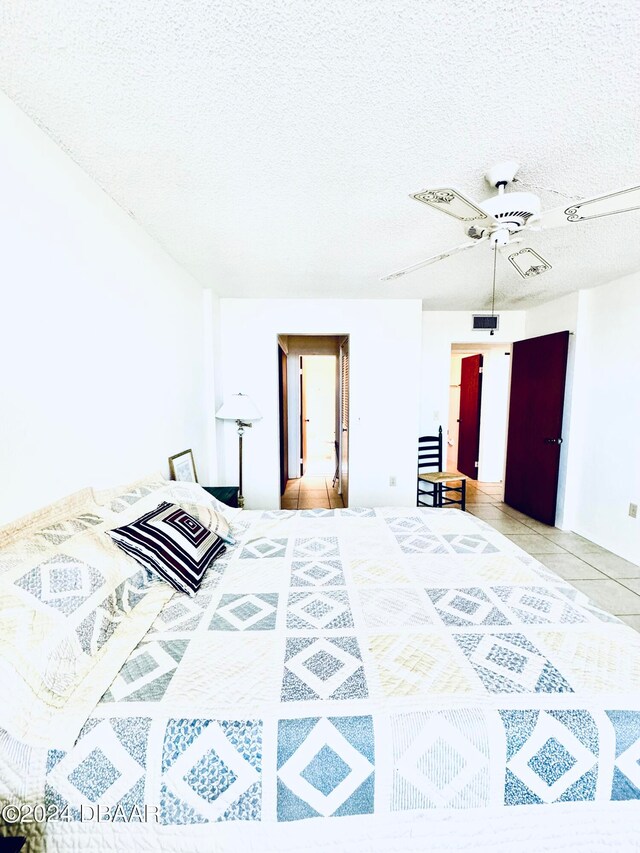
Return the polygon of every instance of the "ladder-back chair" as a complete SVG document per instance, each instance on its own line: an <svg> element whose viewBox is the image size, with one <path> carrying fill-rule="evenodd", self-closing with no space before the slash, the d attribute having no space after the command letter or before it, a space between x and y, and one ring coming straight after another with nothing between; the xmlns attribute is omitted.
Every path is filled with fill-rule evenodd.
<svg viewBox="0 0 640 853"><path fill-rule="evenodd" d="M466 476L458 472L447 472L442 470L443 456L443 446L442 427L440 426L437 436L423 436L419 438L418 455L417 490L417 506L434 507L441 507L453 504L458 505L465 511L466 503ZM460 485L451 486L447 483L459 481Z"/></svg>

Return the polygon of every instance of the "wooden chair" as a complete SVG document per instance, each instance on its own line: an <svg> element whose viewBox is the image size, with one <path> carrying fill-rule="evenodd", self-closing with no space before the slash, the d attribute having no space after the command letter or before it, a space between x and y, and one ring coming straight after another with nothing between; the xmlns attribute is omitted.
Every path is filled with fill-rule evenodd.
<svg viewBox="0 0 640 853"><path fill-rule="evenodd" d="M453 504L459 505L464 512L466 504L466 482L468 478L459 472L446 472L442 470L443 454L443 448L442 427L439 427L438 436L423 436L419 438L418 455L417 490L417 506L434 507L441 507ZM460 481L460 486L448 486L448 482Z"/></svg>

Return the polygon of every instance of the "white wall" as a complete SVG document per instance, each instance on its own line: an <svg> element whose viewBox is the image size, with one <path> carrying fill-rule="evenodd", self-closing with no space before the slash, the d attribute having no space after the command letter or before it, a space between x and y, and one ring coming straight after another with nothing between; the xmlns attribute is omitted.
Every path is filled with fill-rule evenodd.
<svg viewBox="0 0 640 853"><path fill-rule="evenodd" d="M0 524L87 485L108 486L133 479L160 468L168 472L167 457L191 446L202 480L209 478L204 411L203 346L203 296L201 288L114 202L4 95L0 95L0 232L2 237L1 270L0 399Z"/></svg>
<svg viewBox="0 0 640 853"><path fill-rule="evenodd" d="M421 302L417 300L294 300L221 299L222 381L225 395L241 391L250 395L263 414L263 419L244 434L244 490L247 507L278 508L279 497L277 334L350 334L350 460L349 505L415 505L421 339ZM237 441L234 424L227 424L221 473L227 483L237 483ZM397 477L397 487L389 486L390 475Z"/></svg>
<svg viewBox="0 0 640 853"><path fill-rule="evenodd" d="M472 331L472 311L429 311L422 314L423 341L421 359L420 434L437 434L438 425L442 425L445 437L448 428L451 346L455 343L470 343L482 348L482 344L515 341L524 337L525 311L500 311L500 329L491 337L488 332Z"/></svg>
<svg viewBox="0 0 640 853"><path fill-rule="evenodd" d="M500 349L487 350L483 354L483 370L482 383L478 479L483 482L501 482L504 478L510 386L510 356L505 346Z"/></svg>
<svg viewBox="0 0 640 853"><path fill-rule="evenodd" d="M629 502L640 504L640 383L637 376L640 356L640 272L597 288L581 291L578 296L575 362L571 414L571 438L567 471L567 490L565 526L633 562L640 563L640 520L628 517Z"/></svg>

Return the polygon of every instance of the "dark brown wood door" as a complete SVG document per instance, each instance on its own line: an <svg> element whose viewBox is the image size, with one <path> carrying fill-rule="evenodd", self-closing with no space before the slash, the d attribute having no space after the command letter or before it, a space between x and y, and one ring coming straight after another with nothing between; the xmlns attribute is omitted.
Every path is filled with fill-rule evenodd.
<svg viewBox="0 0 640 853"><path fill-rule="evenodd" d="M280 489L283 496L288 479L288 407L287 382L287 355L279 345L278 347L279 403L280 447Z"/></svg>
<svg viewBox="0 0 640 853"><path fill-rule="evenodd" d="M348 337L341 342L339 351L340 369L340 412L341 432L339 438L339 446L340 460L339 464L340 484L340 493L343 501L344 507L348 507L349 483L349 412L350 390L349 357L349 341Z"/></svg>
<svg viewBox="0 0 640 853"><path fill-rule="evenodd" d="M461 359L460 407L458 449L458 470L473 479L477 479L479 454L482 371L483 355L475 355Z"/></svg>
<svg viewBox="0 0 640 853"><path fill-rule="evenodd" d="M517 342L513 345L505 488L505 502L510 506L546 524L555 525L558 479L569 333L565 331Z"/></svg>
<svg viewBox="0 0 640 853"><path fill-rule="evenodd" d="M301 451L301 455L300 460L301 464L300 473L304 477L307 461L307 427L309 420L307 416L307 408L306 404L307 398L307 378L304 366L304 359L301 355L300 360L300 423L301 439L300 443Z"/></svg>

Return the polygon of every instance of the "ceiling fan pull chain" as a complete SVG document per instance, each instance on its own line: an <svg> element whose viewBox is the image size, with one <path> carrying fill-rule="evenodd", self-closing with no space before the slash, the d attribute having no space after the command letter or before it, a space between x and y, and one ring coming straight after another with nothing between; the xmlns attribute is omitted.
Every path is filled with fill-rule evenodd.
<svg viewBox="0 0 640 853"><path fill-rule="evenodd" d="M492 301L491 314L492 318L495 317L495 313L494 309L495 305L495 292L496 276L497 254L497 244L494 244L493 247L494 254L493 265L493 273L492 296ZM494 336L494 331L492 328L490 331L490 336Z"/></svg>

